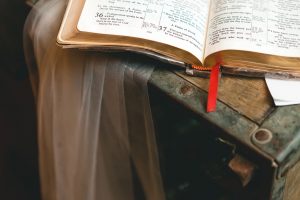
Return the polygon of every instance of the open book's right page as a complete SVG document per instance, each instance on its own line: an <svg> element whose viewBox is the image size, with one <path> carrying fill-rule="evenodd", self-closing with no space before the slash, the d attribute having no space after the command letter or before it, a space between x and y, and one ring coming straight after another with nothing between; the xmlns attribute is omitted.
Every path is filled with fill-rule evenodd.
<svg viewBox="0 0 300 200"><path fill-rule="evenodd" d="M224 50L239 50L250 51L281 56L296 57L300 57L300 0L212 0L211 4L205 52L205 57L213 53Z"/></svg>

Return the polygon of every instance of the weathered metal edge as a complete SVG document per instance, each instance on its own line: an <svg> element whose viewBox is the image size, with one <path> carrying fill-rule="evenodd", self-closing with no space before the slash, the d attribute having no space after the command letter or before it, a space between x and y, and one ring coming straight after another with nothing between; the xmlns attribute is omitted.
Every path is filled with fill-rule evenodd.
<svg viewBox="0 0 300 200"><path fill-rule="evenodd" d="M294 105L292 106L288 106L277 108L265 121L260 128L266 129L270 131L273 135L271 140L266 144L262 144L256 143L255 145L260 149L268 154L275 159L279 166L277 177L280 178L286 175L289 169L293 167L297 162L300 158L300 105Z"/></svg>
<svg viewBox="0 0 300 200"><path fill-rule="evenodd" d="M275 177L273 177L273 181L272 185L271 192L270 200L283 200L284 195L284 191L286 182L286 180L287 179L283 178L278 179L275 173Z"/></svg>

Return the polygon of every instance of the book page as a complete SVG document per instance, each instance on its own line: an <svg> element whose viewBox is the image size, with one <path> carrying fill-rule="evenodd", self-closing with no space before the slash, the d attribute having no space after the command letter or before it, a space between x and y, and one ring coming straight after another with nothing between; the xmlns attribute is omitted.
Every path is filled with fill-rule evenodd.
<svg viewBox="0 0 300 200"><path fill-rule="evenodd" d="M218 51L225 50L241 50L250 51L281 56L296 57L300 57L300 0L240 0L212 0L206 45L205 57Z"/></svg>
<svg viewBox="0 0 300 200"><path fill-rule="evenodd" d="M124 0L86 0L78 25L78 30L85 32L87 32L135 37L159 42L173 46L190 52L202 62L203 60L206 29L208 18L209 0Z"/></svg>

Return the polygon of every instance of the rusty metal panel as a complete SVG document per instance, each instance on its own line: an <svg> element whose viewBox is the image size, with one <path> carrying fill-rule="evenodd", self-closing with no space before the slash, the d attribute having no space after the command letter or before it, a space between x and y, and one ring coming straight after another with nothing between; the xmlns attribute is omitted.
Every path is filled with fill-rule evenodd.
<svg viewBox="0 0 300 200"><path fill-rule="evenodd" d="M276 166L272 165L273 160L266 155L252 144L251 135L254 131L258 129L258 125L222 102L218 102L218 112L207 114L205 108L207 93L190 83L174 74L160 68L154 71L150 80L150 88L154 88L165 95L151 94L156 97L156 105L160 108L153 110L154 120L166 127L162 131L158 131L158 136L161 140L164 134L168 135L165 139L165 143L159 146L176 146L167 156L163 153L163 157L175 157L172 161L173 164L166 168L170 170L173 166L178 170L171 177L171 181L167 183L175 184L173 178L182 173L182 177L197 177L202 178L199 174L210 177L210 181L218 185L237 197L241 196L246 200L256 194L257 200L266 200L278 190L272 185L276 170ZM168 190L169 200L178 199L173 196L192 187L189 181L185 181L175 187ZM223 147L231 149L225 159L229 162L227 163L222 159L213 158L216 151L224 152ZM165 109L175 102L187 112L193 113L192 119L178 111L181 109L177 107L172 108L167 111ZM183 152L188 151L183 155L191 155L186 158L180 156ZM190 157L197 153L195 160ZM164 100L164 95L167 96L169 100ZM239 159L240 154L244 159ZM176 137L180 138L176 143ZM199 170L193 172L195 168ZM235 184L227 184L232 182Z"/></svg>
<svg viewBox="0 0 300 200"><path fill-rule="evenodd" d="M244 113L240 113L229 104L219 100L217 104L218 108L216 113L206 113L206 106L207 92L174 73L160 67L154 71L150 79L149 84L162 92L181 105L186 109L196 114L198 120L211 126L216 127L224 132L225 138L230 138L230 142L245 155L250 162L246 162L238 158L232 160L228 165L232 172L236 174L244 186L247 186L249 180L251 184L252 173L267 174L265 183L268 186L263 190L269 190L268 198L266 196L261 200L293 200L299 198L300 179L297 175L300 171L300 164L294 167L297 162L300 158L300 105L275 108L269 107L261 119L257 118L250 118ZM259 162L255 157L260 157L264 160L265 164ZM255 179L259 176L254 175ZM246 149L244 152L240 149Z"/></svg>

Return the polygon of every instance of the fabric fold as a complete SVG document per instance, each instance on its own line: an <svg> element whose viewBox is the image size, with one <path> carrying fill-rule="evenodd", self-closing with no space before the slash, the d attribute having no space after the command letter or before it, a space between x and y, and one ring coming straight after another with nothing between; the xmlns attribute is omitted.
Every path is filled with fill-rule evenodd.
<svg viewBox="0 0 300 200"><path fill-rule="evenodd" d="M56 45L56 37L66 5L67 0L40 0L32 10L27 20L24 31L25 54L29 69L38 109L38 126L39 160L42 196L43 200L140 200L135 191L137 182L141 184L145 199L154 200L165 200L159 166L159 160L156 147L156 142L148 95L147 82L153 70L153 66L144 65L124 56L95 52L82 51L75 49L62 49ZM137 176L138 181L134 181L134 176Z"/></svg>

